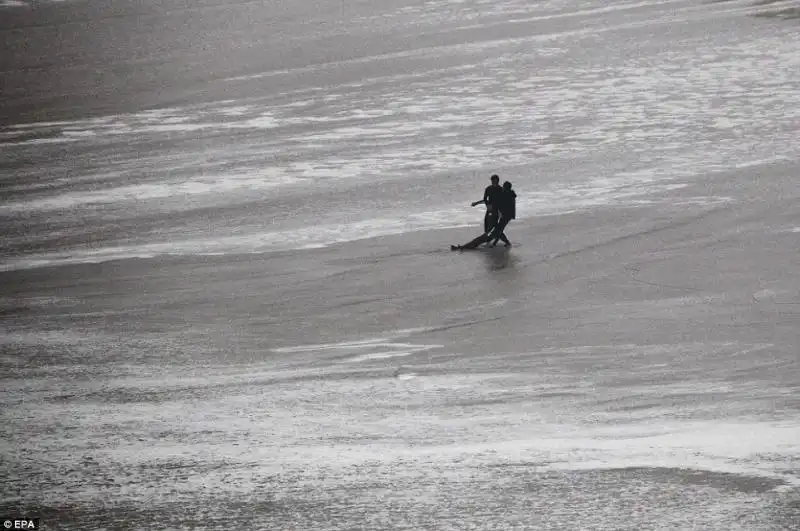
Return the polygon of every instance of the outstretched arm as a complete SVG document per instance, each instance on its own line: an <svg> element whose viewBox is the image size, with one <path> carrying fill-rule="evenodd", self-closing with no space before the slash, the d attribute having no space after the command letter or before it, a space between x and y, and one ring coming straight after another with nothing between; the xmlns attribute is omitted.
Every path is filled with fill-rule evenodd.
<svg viewBox="0 0 800 531"><path fill-rule="evenodd" d="M473 207L476 206L480 204L486 204L486 199L484 198L485 199L471 203L472 208Z"/></svg>

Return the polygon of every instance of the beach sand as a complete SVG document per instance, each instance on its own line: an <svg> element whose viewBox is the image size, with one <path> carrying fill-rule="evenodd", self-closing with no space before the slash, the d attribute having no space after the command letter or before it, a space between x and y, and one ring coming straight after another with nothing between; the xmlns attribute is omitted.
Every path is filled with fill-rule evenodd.
<svg viewBox="0 0 800 531"><path fill-rule="evenodd" d="M604 207L514 221L507 230L514 248L451 253L448 245L472 239L474 229L438 230L357 241L325 248L257 255L153 258L4 272L2 286L6 335L2 360L3 512L34 512L64 528L142 528L160 524L222 528L234 523L266 529L791 529L800 519L797 485L800 395L800 281L797 276L800 223L796 163L776 162L713 175L701 183L676 182L672 190L624 207Z"/></svg>

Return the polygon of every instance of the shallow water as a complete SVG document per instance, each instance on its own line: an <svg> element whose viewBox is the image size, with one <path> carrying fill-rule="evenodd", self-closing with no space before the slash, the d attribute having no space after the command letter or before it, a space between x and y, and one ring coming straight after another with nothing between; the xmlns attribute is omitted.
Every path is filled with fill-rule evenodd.
<svg viewBox="0 0 800 531"><path fill-rule="evenodd" d="M378 2L144 4L76 2L0 7L0 36L12 55L0 54L3 91L0 163L2 282L0 289L2 444L0 513L40 514L50 528L220 528L233 523L267 529L794 529L800 521L798 457L800 439L797 305L798 169L800 58L791 2L513 2ZM515 183L520 217L508 227L514 248L451 253L448 245L473 238L483 213L470 207L493 172Z"/></svg>
<svg viewBox="0 0 800 531"><path fill-rule="evenodd" d="M520 190L520 212L525 217L627 201L669 187L669 181L764 161L796 158L800 62L793 23L747 15L768 9L741 2L620 2L615 5L551 2L534 6L519 2L324 3L321 10L300 2L270 8L250 3L165 11L160 18L144 7L124 4L118 10L145 9L129 42L122 40L108 51L88 47L104 37L74 32L93 20L125 26L134 15L116 14L115 18L98 4L76 3L73 24L34 25L25 31L4 31L4 38L14 50L27 31L58 36L59 64L30 70L47 58L34 52L6 58L4 78L9 86L28 82L26 96L12 97L5 105L10 120L26 117L24 103L34 98L40 76L62 75L60 104L42 102L39 115L66 116L7 125L0 133L4 144L2 216L12 235L3 245L4 269L56 263L90 262L143 255L259 252L311 247L373 236L470 225L478 214L463 206L472 200L490 171L514 181ZM77 98L96 89L84 73L100 60L128 79L125 91L151 80L152 66L172 60L173 70L191 58L209 77L197 95L185 71L172 71L156 92L143 87L140 94L157 98L182 88L181 99L137 104L135 98L99 115ZM116 86L101 78L104 92ZM125 48L146 39L144 48ZM30 24L46 15L29 14ZM230 75L233 68L252 72Z"/></svg>

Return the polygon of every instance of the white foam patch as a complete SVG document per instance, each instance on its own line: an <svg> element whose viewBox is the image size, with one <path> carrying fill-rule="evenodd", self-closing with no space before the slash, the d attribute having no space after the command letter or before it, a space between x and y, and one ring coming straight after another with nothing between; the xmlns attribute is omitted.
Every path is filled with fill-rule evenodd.
<svg viewBox="0 0 800 531"><path fill-rule="evenodd" d="M173 182L166 180L161 182L112 187L100 190L88 190L64 193L39 199L8 202L0 206L0 213L11 214L36 210L45 211L71 209L87 205L106 204L114 204L125 202L153 201L167 198L200 195L208 195L218 198L219 194L223 194L245 190L268 190L295 184L304 180L272 169L265 169L223 174L208 174Z"/></svg>
<svg viewBox="0 0 800 531"><path fill-rule="evenodd" d="M435 463L466 462L475 466L514 463L530 463L538 470L596 470L636 467L698 470L773 478L794 486L800 486L800 477L795 469L795 456L800 455L800 429L796 422L671 422L662 418L649 423L598 427L589 425L543 424L521 411L516 421L501 413L497 417L489 411L475 411L471 417L458 417L432 406L426 409L432 417L420 412L394 415L383 423L360 426L377 437L389 424L409 436L427 434L431 442L414 448L380 444L356 447L340 445L328 440L298 448L292 459L285 461L282 465L292 468L323 462L330 463L329 457L335 453L337 466L345 467L370 461L387 463L410 460ZM404 385L431 386L430 378L416 374L411 378L400 379ZM362 398L380 405L382 398L372 385ZM350 429L330 423L335 418L329 418L329 429L350 433ZM474 386L467 386L460 391L467 395ZM437 436L428 431L439 431L440 442L436 442ZM487 438L489 442L476 442L475 438ZM450 442L455 436L460 443Z"/></svg>
<svg viewBox="0 0 800 531"><path fill-rule="evenodd" d="M38 331L34 332L14 331L7 331L0 335L0 344L49 345L75 344L86 339L86 336L76 331L62 330L52 330L50 331ZM61 301L61 299L50 301L41 304L47 306Z"/></svg>
<svg viewBox="0 0 800 531"><path fill-rule="evenodd" d="M48 128L71 125L75 124L80 122L72 121L45 121L43 122L36 122L21 124L15 124L8 126L11 129L20 129L24 130L29 129L44 128Z"/></svg>
<svg viewBox="0 0 800 531"><path fill-rule="evenodd" d="M86 137L93 137L97 134L95 131L85 130L70 130L68 129L63 132L63 136L70 137L79 137L77 138Z"/></svg>
<svg viewBox="0 0 800 531"><path fill-rule="evenodd" d="M286 347L271 349L276 353L286 354L331 352L342 363L356 363L360 362L404 357L442 347L442 345L433 345L406 343L394 341L389 338L378 338L369 340L351 341L327 344L305 345L293 347Z"/></svg>
<svg viewBox="0 0 800 531"><path fill-rule="evenodd" d="M28 297L0 297L0 308L12 308L21 306L42 307L47 307L68 305L72 305L78 303L79 299L65 297L51 296L30 296ZM0 338L0 343L4 339L8 339L8 337Z"/></svg>
<svg viewBox="0 0 800 531"><path fill-rule="evenodd" d="M619 427L596 429L578 428L579 436L548 439L542 450L556 456L556 460L545 468L573 470L636 467L653 467L695 469L738 474L752 474L779 479L795 486L800 486L800 476L783 471L792 467L793 456L800 454L800 426L792 422L722 422L659 423L655 433L648 426ZM777 456L768 463L760 462L765 455ZM559 457L570 458L559 462Z"/></svg>
<svg viewBox="0 0 800 531"><path fill-rule="evenodd" d="M59 135L54 137L5 142L9 145L19 144L58 143L96 137L103 137L178 134L205 132L220 134L233 129L250 129L257 130L270 129L283 125L289 125L296 122L276 118L264 105L253 105L231 104L228 100L199 106L190 106L147 110L135 113L114 115L82 120L51 122L38 122L9 126L10 131L29 133L36 132Z"/></svg>
<svg viewBox="0 0 800 531"><path fill-rule="evenodd" d="M36 145L59 144L61 143L76 142L80 140L79 135L73 136L64 136L48 138L37 138L25 140L4 142L3 146L13 146Z"/></svg>
<svg viewBox="0 0 800 531"><path fill-rule="evenodd" d="M400 357L404 357L436 348L441 348L443 345L424 345L405 343L387 343L385 344L375 344L374 348L387 349L384 351L374 351L349 358L343 361L349 363L353 363L376 360L388 359Z"/></svg>
<svg viewBox="0 0 800 531"><path fill-rule="evenodd" d="M229 116L244 116L253 111L253 105L236 105L226 107L220 110L220 113Z"/></svg>

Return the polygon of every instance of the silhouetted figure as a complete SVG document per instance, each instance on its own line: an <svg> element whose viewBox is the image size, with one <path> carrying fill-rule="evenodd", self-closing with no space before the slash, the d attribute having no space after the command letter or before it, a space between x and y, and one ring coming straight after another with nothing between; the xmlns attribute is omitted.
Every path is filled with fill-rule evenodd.
<svg viewBox="0 0 800 531"><path fill-rule="evenodd" d="M479 204L485 204L487 209L484 219L484 232L489 233L497 222L498 205L503 188L499 184L499 175L493 175L490 177L491 185L485 188L483 199L472 203L473 208Z"/></svg>

